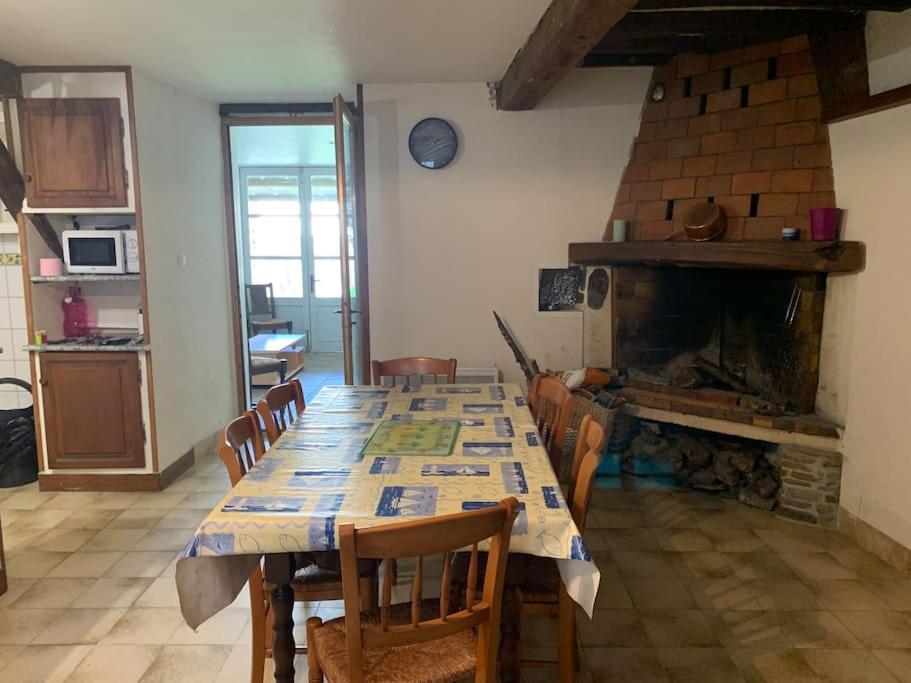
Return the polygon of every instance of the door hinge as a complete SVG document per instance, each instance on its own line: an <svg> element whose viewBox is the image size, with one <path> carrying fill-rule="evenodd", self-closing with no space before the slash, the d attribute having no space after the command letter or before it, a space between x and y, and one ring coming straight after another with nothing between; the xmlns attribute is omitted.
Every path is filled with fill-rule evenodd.
<svg viewBox="0 0 911 683"><path fill-rule="evenodd" d="M119 118L121 138L125 138L125 123L123 118L122 116Z"/></svg>
<svg viewBox="0 0 911 683"><path fill-rule="evenodd" d="M145 423L141 423L141 434L142 442L144 445L147 441L147 437Z"/></svg>
<svg viewBox="0 0 911 683"><path fill-rule="evenodd" d="M141 367L137 375L138 384L141 388L143 385L143 380Z"/></svg>
<svg viewBox="0 0 911 683"><path fill-rule="evenodd" d="M129 189L129 175L128 171L126 167L124 167L123 172L124 180L124 184L126 189Z"/></svg>

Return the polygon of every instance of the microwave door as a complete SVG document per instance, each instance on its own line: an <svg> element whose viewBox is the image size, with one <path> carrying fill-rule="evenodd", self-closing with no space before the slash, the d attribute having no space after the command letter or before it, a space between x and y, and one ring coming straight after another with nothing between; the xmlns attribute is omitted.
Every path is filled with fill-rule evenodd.
<svg viewBox="0 0 911 683"><path fill-rule="evenodd" d="M68 272L75 273L119 274L124 272L122 244L119 233L113 233L105 236L87 235L66 235L66 259Z"/></svg>

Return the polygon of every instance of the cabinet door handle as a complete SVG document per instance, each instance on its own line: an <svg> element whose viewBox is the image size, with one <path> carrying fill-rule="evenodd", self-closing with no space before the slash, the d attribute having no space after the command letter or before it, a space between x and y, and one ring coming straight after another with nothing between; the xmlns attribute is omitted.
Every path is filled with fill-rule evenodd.
<svg viewBox="0 0 911 683"><path fill-rule="evenodd" d="M42 387L46 387L50 384L49 383L47 379L42 377L43 378L39 379L39 383Z"/></svg>
<svg viewBox="0 0 911 683"><path fill-rule="evenodd" d="M31 174L25 174L24 177L25 181L28 182L32 182L33 179Z"/></svg>

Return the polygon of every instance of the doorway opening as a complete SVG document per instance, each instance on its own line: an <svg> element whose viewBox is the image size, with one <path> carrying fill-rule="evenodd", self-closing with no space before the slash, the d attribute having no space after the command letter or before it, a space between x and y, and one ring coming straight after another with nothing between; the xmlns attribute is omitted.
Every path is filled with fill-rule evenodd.
<svg viewBox="0 0 911 683"><path fill-rule="evenodd" d="M249 115L251 105L222 105L223 139L225 147L229 245L237 319L234 330L240 408L255 405L270 387L296 377L301 383L309 403L324 385L366 382L369 344L366 310L366 244L360 233L363 227L360 187L363 177L356 164L363 159L356 135L359 122L341 98L327 105L286 105L325 108L334 116ZM245 108L243 116L224 111L234 106Z"/></svg>

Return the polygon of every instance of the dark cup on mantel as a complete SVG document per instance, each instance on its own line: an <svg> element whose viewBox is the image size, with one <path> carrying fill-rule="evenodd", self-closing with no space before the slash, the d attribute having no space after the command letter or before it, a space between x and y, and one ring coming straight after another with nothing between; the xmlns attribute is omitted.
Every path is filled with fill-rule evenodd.
<svg viewBox="0 0 911 683"><path fill-rule="evenodd" d="M837 208L814 208L809 210L811 238L815 241L833 241L838 239L838 231L842 210Z"/></svg>

